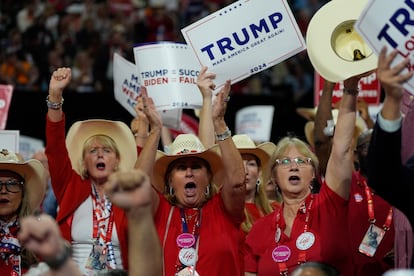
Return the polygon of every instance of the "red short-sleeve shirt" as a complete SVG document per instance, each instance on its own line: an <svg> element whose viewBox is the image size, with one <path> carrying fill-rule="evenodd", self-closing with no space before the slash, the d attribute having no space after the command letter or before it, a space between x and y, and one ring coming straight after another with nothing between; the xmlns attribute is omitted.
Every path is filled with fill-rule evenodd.
<svg viewBox="0 0 414 276"><path fill-rule="evenodd" d="M246 239L245 271L255 273L259 276L272 275L279 275L280 272L278 263L273 260L272 253L275 248L279 245L285 245L291 250L291 254L289 258L285 263L290 273L297 267L299 258L299 250L296 246L296 240L304 231L307 212L309 212L309 217L308 230L314 234L315 240L312 246L306 250L306 261L320 261L331 265L335 267L344 275L352 275L352 260L350 257L349 244L347 233L347 201L342 198L335 193L324 183L322 186L319 194L309 195L305 202L305 209L307 210L313 196L312 208L309 211L299 210L293 224L290 238L282 232L279 243L275 242L276 224L276 218L277 210L257 221L253 226ZM279 224L283 230L284 223L283 212Z"/></svg>

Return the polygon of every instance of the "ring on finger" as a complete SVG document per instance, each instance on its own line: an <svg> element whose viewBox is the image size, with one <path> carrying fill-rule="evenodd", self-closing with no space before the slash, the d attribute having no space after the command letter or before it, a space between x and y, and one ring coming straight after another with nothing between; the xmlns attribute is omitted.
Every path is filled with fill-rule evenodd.
<svg viewBox="0 0 414 276"><path fill-rule="evenodd" d="M229 102L230 100L230 96L227 96L224 100L224 102Z"/></svg>

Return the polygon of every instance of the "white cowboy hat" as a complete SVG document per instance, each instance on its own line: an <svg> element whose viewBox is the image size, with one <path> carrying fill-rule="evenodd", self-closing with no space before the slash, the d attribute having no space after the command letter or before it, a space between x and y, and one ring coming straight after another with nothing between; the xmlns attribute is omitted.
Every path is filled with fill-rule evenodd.
<svg viewBox="0 0 414 276"><path fill-rule="evenodd" d="M177 159L185 157L196 157L204 159L210 166L212 174L213 175L221 169L222 165L221 157L216 152L216 146L205 150L205 148L197 136L193 134L179 134L174 140L172 144L168 146L168 153L158 150L156 156L156 160L153 171L153 177L154 185L160 193L164 193L165 185L165 176L169 164Z"/></svg>
<svg viewBox="0 0 414 276"><path fill-rule="evenodd" d="M48 175L46 170L42 163L38 160L32 159L25 161L22 156L14 152L3 149L0 153L0 171L4 170L14 172L21 176L24 180L24 189L27 194L29 204L32 210L33 211L37 209L40 205L44 197L46 191Z"/></svg>
<svg viewBox="0 0 414 276"><path fill-rule="evenodd" d="M248 135L244 134L237 134L232 136L233 141L237 149L239 150L240 154L251 154L256 156L260 161L262 169L266 167L267 163L274 152L276 148L275 144L271 142L265 142L260 144L256 146L254 142Z"/></svg>
<svg viewBox="0 0 414 276"><path fill-rule="evenodd" d="M316 115L317 108L301 108L301 113L297 112L309 120L305 125L304 130L306 138L308 142L311 146L313 148L315 147L314 138L314 119ZM364 121L360 116L357 116L354 131L354 139L356 140L360 133L367 129L366 123ZM338 118L339 110L337 109L332 109L332 118L334 122L335 126Z"/></svg>
<svg viewBox="0 0 414 276"><path fill-rule="evenodd" d="M331 0L323 6L314 14L309 23L306 35L307 52L315 70L324 78L332 82L339 82L353 76L371 71L377 67L377 57L354 28L354 24L365 6L368 0ZM365 58L358 60L354 60L355 53L361 53Z"/></svg>
<svg viewBox="0 0 414 276"><path fill-rule="evenodd" d="M66 143L70 159L72 164L72 168L80 175L82 175L82 158L83 152L82 152L85 141L92 136L97 135L105 135L112 138L115 142L120 153L119 171L125 170L134 168L137 157L137 151L135 139L129 127L124 123L120 121L116 121L99 119L91 119L89 120L75 122L70 128L66 137Z"/></svg>

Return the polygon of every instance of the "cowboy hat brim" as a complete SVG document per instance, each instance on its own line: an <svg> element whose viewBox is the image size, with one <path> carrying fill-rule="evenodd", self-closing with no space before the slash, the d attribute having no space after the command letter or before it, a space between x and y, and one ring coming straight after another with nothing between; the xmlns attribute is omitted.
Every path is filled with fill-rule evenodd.
<svg viewBox="0 0 414 276"><path fill-rule="evenodd" d="M29 160L24 162L19 163L9 162L0 162L0 170L6 170L14 172L18 174L23 177L24 181L24 187L26 194L27 192L28 201L32 211L36 210L40 205L43 199L46 192L48 175L42 163L38 160L34 159Z"/></svg>
<svg viewBox="0 0 414 276"><path fill-rule="evenodd" d="M314 133L314 129L315 125L314 121L308 121L305 125L304 130L306 139L307 139L309 145L313 148L315 148ZM356 122L356 124L354 128L354 138L355 142L360 134L366 129L366 125L360 117L357 117Z"/></svg>
<svg viewBox="0 0 414 276"><path fill-rule="evenodd" d="M181 158L194 157L200 158L205 160L210 166L212 174L212 177L221 169L222 165L222 161L220 156L216 153L216 149L219 146L215 146L202 152L176 155L169 155L163 152L158 150L156 154L156 159L153 170L153 185L162 195L165 191L165 175L167 171L169 165L174 161Z"/></svg>
<svg viewBox="0 0 414 276"><path fill-rule="evenodd" d="M314 14L309 23L306 35L307 51L311 62L314 68L323 78L332 82L339 82L353 76L362 74L371 71L377 67L377 62L378 58L354 29L353 26L365 6L368 0L332 0L324 5ZM353 60L354 54L354 50L358 50L366 57L359 60Z"/></svg>
<svg viewBox="0 0 414 276"><path fill-rule="evenodd" d="M124 123L120 121L115 121L99 119L90 119L92 120L79 121L74 123L69 130L66 137L66 144L73 169L80 175L82 175L82 161L83 149L85 141L92 136L97 135L105 135L112 138L115 142L120 153L120 161L118 166L120 171L134 168L137 157L137 153L135 139L129 127Z"/></svg>
<svg viewBox="0 0 414 276"><path fill-rule="evenodd" d="M265 142L255 147L257 148L238 148L240 154L251 154L256 156L260 160L262 169L266 166L268 162L276 148L276 145L270 142Z"/></svg>

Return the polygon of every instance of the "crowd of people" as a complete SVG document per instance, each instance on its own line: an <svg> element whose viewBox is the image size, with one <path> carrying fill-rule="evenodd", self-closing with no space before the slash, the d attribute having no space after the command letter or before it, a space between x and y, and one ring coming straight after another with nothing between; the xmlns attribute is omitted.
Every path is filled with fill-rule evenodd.
<svg viewBox="0 0 414 276"><path fill-rule="evenodd" d="M404 164L401 158L402 122L400 106L404 91L402 84L414 74L401 72L408 60L390 68L397 51L387 54L385 47L379 57L378 76L384 88L385 102L372 130L363 131L355 140L358 84L363 74L344 80L344 91L333 136L320 136L321 127L314 127L315 147L294 136L287 136L276 142L255 143L246 135L232 135L224 119L230 99L230 81L226 83L213 102L206 99L200 118L200 135L180 134L160 151L163 126L161 117L143 86L136 108L137 115L128 127L124 122L93 119L75 122L65 134L65 114L63 110L63 92L72 82L72 70L64 66L55 70L50 78L46 122L47 143L46 150L48 168L37 159L23 160L19 154L3 150L0 155L0 215L2 239L1 266L2 275L41 275L50 271L62 275L111 275L115 273L138 275L306 275L304 271L320 271L321 275L381 275L394 269L412 269L412 229L402 229L392 213L399 212L409 225L414 222L408 192L412 187L412 156ZM40 213L49 178L58 205L56 217ZM197 82L200 92L207 95L213 91L215 74L203 67ZM265 186L270 181L274 186L273 195L280 194L279 202L265 195ZM330 109L319 109L314 120L329 120ZM398 240L397 231L405 231L411 240ZM324 93L330 97L332 85L328 84ZM397 252L397 243L406 249L406 253ZM388 184L396 182L399 186L395 189ZM328 159L325 166L318 160ZM389 167L396 173L389 176Z"/></svg>
<svg viewBox="0 0 414 276"><path fill-rule="evenodd" d="M93 0L81 1L59 0L39 0L7 1L0 3L0 45L3 50L0 55L0 84L13 84L17 91L47 92L49 76L59 67L65 66L72 68L73 78L68 90L80 93L100 92L113 93L113 71L112 58L114 51L134 63L132 47L141 43L160 41L182 42L183 38L180 31L183 27L233 2L228 0L193 0L189 1L171 0L119 0L115 1ZM298 105L307 106L312 104L313 78L314 71L305 52L231 87L233 92L247 94L278 94L278 87L289 87L292 92L290 96ZM326 2L325 0L307 1L288 1L304 34L309 20L316 10Z"/></svg>
<svg viewBox="0 0 414 276"><path fill-rule="evenodd" d="M413 109L403 104L408 92L402 87L414 74L404 70L410 60L393 63L398 51L384 47L379 55L376 72L384 93L383 105L375 121L362 115L368 129L362 130L357 125L357 112L364 114L366 107L358 101L360 80L373 71L355 75L343 80L343 95L336 110L332 108L332 96L335 83L325 80L320 102L313 119L314 123L307 141L291 134L274 141L258 143L245 134L233 134L225 119L228 106L232 104L233 85L228 80L213 99L216 75L205 66L201 68L196 84L204 100L199 115L198 134L180 134L174 138L166 134L162 119L146 89L143 85L135 107L136 115L130 123L101 119L85 119L67 126L63 97L78 85L80 71L64 62L48 71L45 124L46 148L26 161L17 153L4 149L0 150L0 275L79 275L184 276L211 275L258 276L277 275L378 276L398 270L413 276L414 263L413 212L411 201L414 166L414 146L411 116ZM60 7L71 16L88 8L109 3L103 2L68 3L56 0L53 7ZM86 50L93 43L92 34L79 34ZM124 25L115 25L114 32L126 34ZM30 1L25 8L38 7L39 1ZM43 12L35 20L48 23ZM30 24L24 20L17 25L31 29ZM74 22L83 23L80 18L71 17L70 28ZM124 1L123 12L127 12L130 2ZM155 30L140 33L154 36ZM99 86L99 82L92 78L90 84ZM89 62L82 55L79 62ZM162 9L172 8L164 2ZM187 13L187 20L195 20ZM225 2L215 1L218 6Z"/></svg>

